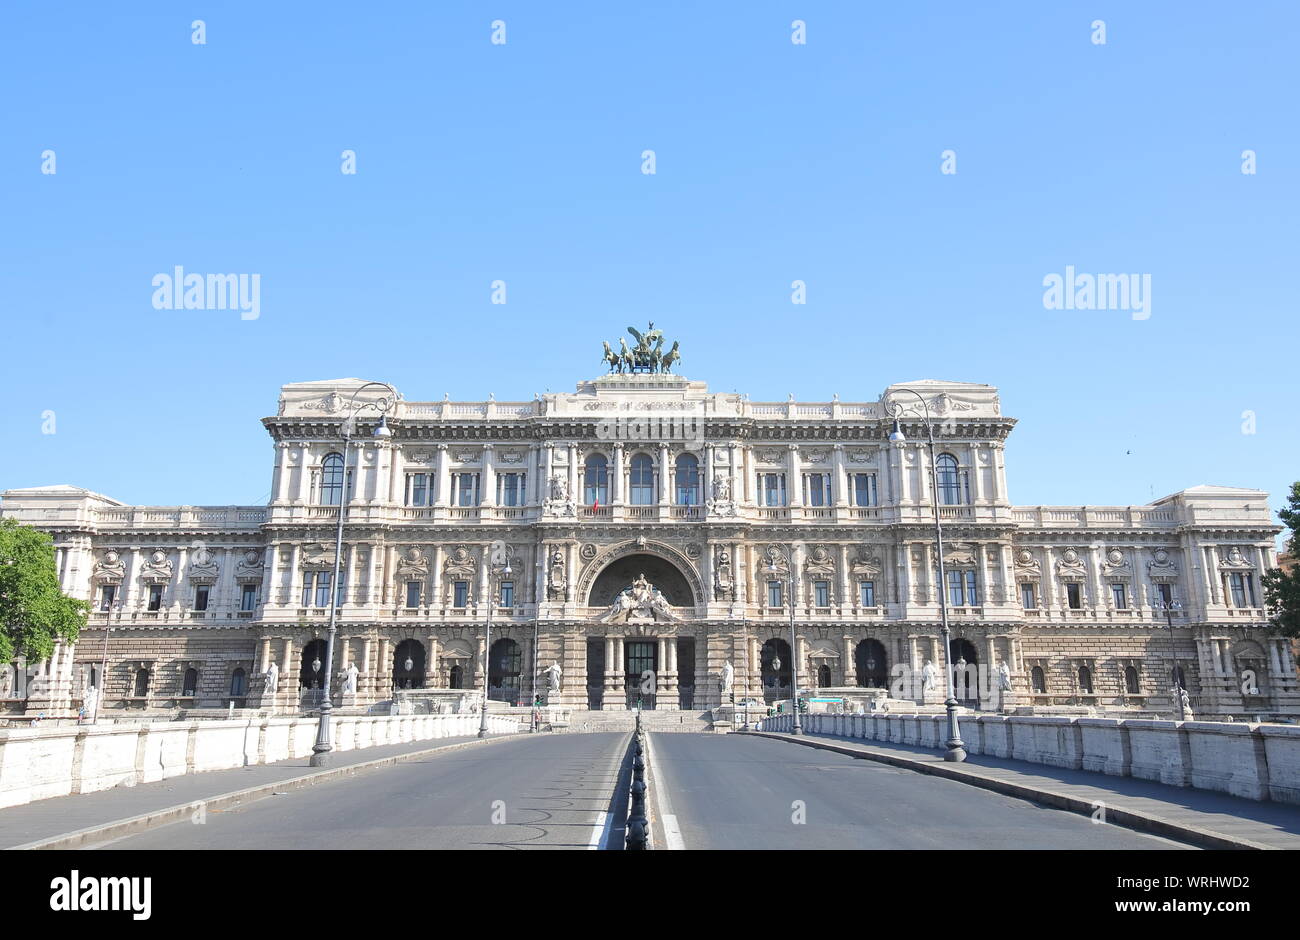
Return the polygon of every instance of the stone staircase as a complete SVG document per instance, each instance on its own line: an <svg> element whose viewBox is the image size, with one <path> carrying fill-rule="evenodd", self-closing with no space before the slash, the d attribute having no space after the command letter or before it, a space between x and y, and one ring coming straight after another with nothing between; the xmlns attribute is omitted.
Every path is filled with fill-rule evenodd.
<svg viewBox="0 0 1300 940"><path fill-rule="evenodd" d="M713 731L710 711L693 709L676 711L646 711L642 713L642 726L648 733L682 732L707 733ZM574 710L567 731L582 733L612 732L631 733L635 727L635 711L602 711Z"/></svg>

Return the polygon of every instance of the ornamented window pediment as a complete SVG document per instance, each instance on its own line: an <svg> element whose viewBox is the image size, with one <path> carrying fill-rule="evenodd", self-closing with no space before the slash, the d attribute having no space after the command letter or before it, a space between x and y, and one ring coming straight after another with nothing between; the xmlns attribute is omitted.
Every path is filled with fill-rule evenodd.
<svg viewBox="0 0 1300 940"><path fill-rule="evenodd" d="M120 584L125 576L125 563L121 561L120 553L115 550L108 550L103 555L101 559L95 563L92 576L92 580L100 584Z"/></svg>
<svg viewBox="0 0 1300 940"><path fill-rule="evenodd" d="M1037 578L1041 573L1041 565L1030 549L1024 548L1018 550L1015 556L1015 571L1018 579Z"/></svg>
<svg viewBox="0 0 1300 940"><path fill-rule="evenodd" d="M1153 560L1147 563L1148 574L1153 581L1172 581L1178 579L1178 568L1170 559L1169 553L1163 549L1156 549L1153 553Z"/></svg>
<svg viewBox="0 0 1300 940"><path fill-rule="evenodd" d="M856 556L850 561L850 570L852 574L858 577L874 578L880 575L883 569L880 559L870 554L870 550L866 547L859 547Z"/></svg>
<svg viewBox="0 0 1300 940"><path fill-rule="evenodd" d="M188 576L190 583L194 585L214 585L218 579L220 569L213 553L205 547L200 547L191 555Z"/></svg>
<svg viewBox="0 0 1300 940"><path fill-rule="evenodd" d="M788 575L790 570L785 548L781 545L771 544L766 547L756 563L759 576L776 576L783 577Z"/></svg>
<svg viewBox="0 0 1300 940"><path fill-rule="evenodd" d="M264 566L263 553L258 549L248 549L241 556L236 565L236 580L256 579L260 580L263 574Z"/></svg>
<svg viewBox="0 0 1300 940"><path fill-rule="evenodd" d="M972 568L977 566L974 547L968 543L954 542L946 546L944 558L945 566L949 568Z"/></svg>
<svg viewBox="0 0 1300 940"><path fill-rule="evenodd" d="M399 559L396 576L396 581L403 582L413 580L424 580L429 574L429 563L425 553L415 546L409 546L402 553Z"/></svg>
<svg viewBox="0 0 1300 940"><path fill-rule="evenodd" d="M870 448L851 448L846 451L847 460L851 463L858 464L873 464L877 461L879 452L878 449Z"/></svg>
<svg viewBox="0 0 1300 940"><path fill-rule="evenodd" d="M335 552L333 546L327 546L321 542L303 546L300 558L300 567L304 570L319 570L332 569L335 562Z"/></svg>
<svg viewBox="0 0 1300 940"><path fill-rule="evenodd" d="M1073 582L1084 581L1086 577L1086 568L1077 550L1070 547L1062 551L1060 559L1056 563L1056 571L1060 580Z"/></svg>
<svg viewBox="0 0 1300 940"><path fill-rule="evenodd" d="M1132 577L1132 568L1125 554L1119 548L1111 548L1106 555L1106 559L1102 565L1102 576L1110 580L1126 580Z"/></svg>
<svg viewBox="0 0 1300 940"><path fill-rule="evenodd" d="M140 580L146 584L168 584L172 579L174 569L173 564L165 551L158 549L152 552L147 560L141 565Z"/></svg>
<svg viewBox="0 0 1300 940"><path fill-rule="evenodd" d="M452 580L461 580L470 578L477 572L478 562L464 544L453 549L443 564L443 577Z"/></svg>
<svg viewBox="0 0 1300 940"><path fill-rule="evenodd" d="M1226 548L1219 547L1219 568L1227 570L1249 570L1254 568L1253 564L1239 546L1234 545Z"/></svg>
<svg viewBox="0 0 1300 940"><path fill-rule="evenodd" d="M817 545L812 548L805 563L805 572L808 577L834 575L836 568L835 561L830 550L825 545Z"/></svg>

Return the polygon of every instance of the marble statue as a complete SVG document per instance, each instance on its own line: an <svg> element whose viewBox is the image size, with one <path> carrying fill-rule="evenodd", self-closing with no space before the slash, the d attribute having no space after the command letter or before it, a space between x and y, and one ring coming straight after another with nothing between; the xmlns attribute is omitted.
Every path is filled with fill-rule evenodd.
<svg viewBox="0 0 1300 940"><path fill-rule="evenodd" d="M12 696L13 672L13 667L6 663L1 671L0 669L0 699L8 698Z"/></svg>
<svg viewBox="0 0 1300 940"><path fill-rule="evenodd" d="M732 690L734 681L734 668L730 660L723 663L721 676L722 678L722 693L725 697L730 694Z"/></svg>
<svg viewBox="0 0 1300 940"><path fill-rule="evenodd" d="M608 610L597 619L603 623L626 623L633 617L657 621L661 620L676 621L682 620L662 592L645 579L644 574L640 574L631 586L618 594Z"/></svg>
<svg viewBox="0 0 1300 940"><path fill-rule="evenodd" d="M545 671L547 676L548 688L549 692L559 692L561 688L562 678L562 670L558 662L553 662Z"/></svg>
<svg viewBox="0 0 1300 940"><path fill-rule="evenodd" d="M275 693L278 689L279 666L273 659L265 674L266 683L265 684L265 692Z"/></svg>
<svg viewBox="0 0 1300 940"><path fill-rule="evenodd" d="M934 692L937 688L937 679L938 671L933 662L927 659L922 667L923 691L928 692Z"/></svg>
<svg viewBox="0 0 1300 940"><path fill-rule="evenodd" d="M348 666L343 674L342 693L356 693L359 671L354 662L349 662Z"/></svg>
<svg viewBox="0 0 1300 940"><path fill-rule="evenodd" d="M1180 698L1184 720L1192 720L1194 717L1189 694L1186 688L1178 687L1178 694Z"/></svg>
<svg viewBox="0 0 1300 940"><path fill-rule="evenodd" d="M997 667L997 679L999 691L1011 691L1012 687L1011 675L1011 671L1006 661L1002 660Z"/></svg>
<svg viewBox="0 0 1300 940"><path fill-rule="evenodd" d="M94 686L90 686L83 695L83 711L86 717L94 717L96 713L98 698L98 691Z"/></svg>

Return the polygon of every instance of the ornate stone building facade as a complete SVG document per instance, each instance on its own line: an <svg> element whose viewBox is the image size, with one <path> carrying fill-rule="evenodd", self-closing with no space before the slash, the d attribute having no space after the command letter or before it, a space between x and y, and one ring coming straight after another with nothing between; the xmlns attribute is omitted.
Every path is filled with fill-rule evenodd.
<svg viewBox="0 0 1300 940"><path fill-rule="evenodd" d="M284 385L276 415L262 420L274 443L271 501L265 506L132 506L66 485L7 491L0 511L53 534L63 588L94 606L81 640L46 663L9 667L7 708L73 715L106 661L105 710L305 706L324 675L358 671L345 705L367 708L392 699L394 688L480 689L488 604L493 604L488 681L494 698L528 702L535 678L550 704L621 710L637 700L656 709L708 707L723 701L726 670L736 697L772 701L790 696L792 600L801 686L893 686L895 696L935 699L918 681L928 661L941 667L939 591L950 602L954 658L970 668L958 684L963 701L1004 707L1091 706L1170 712L1175 668L1198 715L1295 715L1300 705L1291 646L1268 629L1259 578L1275 561L1268 496L1256 490L1200 485L1144 506L1015 506L1009 493L1003 447L1013 427L992 386L932 381L911 382L935 420L937 473L932 481L924 424L910 413L901 418L906 442L891 442L890 403L917 404L899 385L872 401L758 403L676 375L627 369L611 374L529 402L406 401L379 384L352 379ZM932 501L944 522L946 584L937 584ZM331 594L338 601L335 662L321 663ZM332 584L339 503L347 504L340 583ZM993 699L987 678L1007 664L1012 691ZM278 674L274 693L265 687L272 662ZM342 422L354 415L346 449Z"/></svg>

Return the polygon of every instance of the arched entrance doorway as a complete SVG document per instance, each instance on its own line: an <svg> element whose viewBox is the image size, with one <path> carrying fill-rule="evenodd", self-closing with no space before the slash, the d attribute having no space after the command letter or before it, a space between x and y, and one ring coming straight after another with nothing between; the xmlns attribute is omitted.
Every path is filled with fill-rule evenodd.
<svg viewBox="0 0 1300 940"><path fill-rule="evenodd" d="M857 686L865 688L887 688L888 666L888 657L883 644L874 639L865 639L857 644L855 651L855 668Z"/></svg>
<svg viewBox="0 0 1300 940"><path fill-rule="evenodd" d="M492 645L489 657L489 699L506 702L512 705L518 705L521 691L520 676L522 669L522 657L519 644L512 639L503 638L495 641Z"/></svg>
<svg viewBox="0 0 1300 940"><path fill-rule="evenodd" d="M639 707L646 710L655 709L659 667L657 653L657 641L652 639L629 639L624 644L624 657L626 706L630 709Z"/></svg>
<svg viewBox="0 0 1300 940"><path fill-rule="evenodd" d="M394 688L403 689L414 689L423 688L425 684L425 650L423 644L414 639L407 639L398 644L395 650L392 670Z"/></svg>
<svg viewBox="0 0 1300 940"><path fill-rule="evenodd" d="M953 671L954 694L958 701L964 703L978 703L978 655L975 647L968 639L956 638L951 641L951 650L950 667Z"/></svg>
<svg viewBox="0 0 1300 940"><path fill-rule="evenodd" d="M760 676L765 704L770 704L781 699L792 699L791 682L791 667L792 659L788 642L779 638L773 638L765 642L760 651Z"/></svg>
<svg viewBox="0 0 1300 940"><path fill-rule="evenodd" d="M596 578L588 596L588 606L595 608L606 608L612 605L616 596L631 585L638 577L644 575L645 579L663 594L672 607L694 608L695 598L689 582L673 562L654 554L646 553L636 553L617 559L609 564Z"/></svg>
<svg viewBox="0 0 1300 940"><path fill-rule="evenodd" d="M328 674L328 669L325 662L326 650L326 642L322 639L315 639L303 646L299 676L299 688L301 705L305 708L317 707L323 699L323 689L321 683Z"/></svg>

